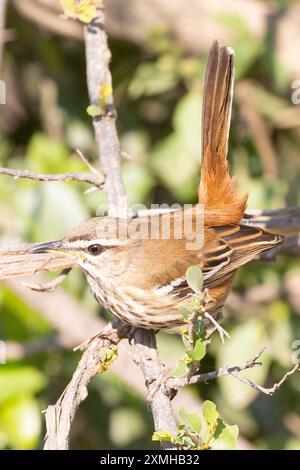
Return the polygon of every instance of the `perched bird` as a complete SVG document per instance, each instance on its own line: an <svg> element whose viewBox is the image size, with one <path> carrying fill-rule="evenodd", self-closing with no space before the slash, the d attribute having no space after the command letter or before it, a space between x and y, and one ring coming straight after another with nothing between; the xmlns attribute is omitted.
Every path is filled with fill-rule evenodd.
<svg viewBox="0 0 300 470"><path fill-rule="evenodd" d="M115 219L108 217L98 217L90 219L68 232L61 240L39 244L31 248L31 254L38 256L46 254L69 260L70 265L75 264L84 271L94 297L116 316L135 327L158 330L176 327L184 323L179 307L188 304L193 293L186 280L186 271L191 266L197 266L202 270L205 289L207 293L205 308L214 318L220 314L231 287L236 270L263 252L279 245L283 240L282 236L264 231L260 228L241 224L248 196L238 194L235 178L229 175L227 158L228 142L232 103L234 71L234 58L233 51L214 42L209 55L204 88L202 131L202 158L199 202L204 206L204 215L195 208L166 214L170 225L170 235L165 237L164 229L165 213L136 219ZM188 229L182 232L180 237L174 235L182 220L186 218ZM157 229L158 236L151 237L152 226ZM200 243L191 249L189 244L199 239Z"/></svg>

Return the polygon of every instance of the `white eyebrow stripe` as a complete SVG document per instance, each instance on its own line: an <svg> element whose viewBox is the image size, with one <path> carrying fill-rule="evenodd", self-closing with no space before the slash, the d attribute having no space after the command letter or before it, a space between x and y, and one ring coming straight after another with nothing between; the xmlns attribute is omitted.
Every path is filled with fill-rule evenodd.
<svg viewBox="0 0 300 470"><path fill-rule="evenodd" d="M94 239L92 240L80 240L76 241L68 242L65 243L66 248L75 249L83 249L88 247L94 244L99 244L102 246L108 246L106 247L113 246L117 246L121 244L123 240L117 239Z"/></svg>

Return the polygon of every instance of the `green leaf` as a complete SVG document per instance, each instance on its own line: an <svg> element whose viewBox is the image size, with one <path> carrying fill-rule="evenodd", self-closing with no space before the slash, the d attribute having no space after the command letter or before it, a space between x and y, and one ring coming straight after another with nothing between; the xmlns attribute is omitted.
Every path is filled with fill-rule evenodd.
<svg viewBox="0 0 300 470"><path fill-rule="evenodd" d="M203 276L202 272L200 268L196 266L192 266L187 269L186 274L186 279L189 286L193 291L197 293L201 292L201 291L203 287Z"/></svg>
<svg viewBox="0 0 300 470"><path fill-rule="evenodd" d="M226 425L225 426L218 438L213 441L211 445L211 448L215 450L232 450L236 448L237 440L237 439L239 432L238 427L235 425L232 426Z"/></svg>
<svg viewBox="0 0 300 470"><path fill-rule="evenodd" d="M102 116L101 115L103 114L102 110L99 106L95 105L91 104L93 105L89 105L86 109L87 114L92 117Z"/></svg>
<svg viewBox="0 0 300 470"><path fill-rule="evenodd" d="M97 15L96 5L95 4L94 0L82 0L79 4L76 9L76 16L78 20L86 24L90 23Z"/></svg>
<svg viewBox="0 0 300 470"><path fill-rule="evenodd" d="M182 421L190 428L192 432L198 435L200 432L202 425L201 419L199 415L196 413L192 413L190 414L185 411L182 407L179 411L179 416Z"/></svg>
<svg viewBox="0 0 300 470"><path fill-rule="evenodd" d="M179 435L174 438L173 438L172 442L175 444L182 446L184 450L191 449L195 449L196 447L195 443L192 440L189 436L183 436Z"/></svg>
<svg viewBox="0 0 300 470"><path fill-rule="evenodd" d="M207 400L203 403L202 407L202 411L203 417L206 422L208 427L211 428L215 423L218 417L218 413L216 409L216 405L212 402L208 400Z"/></svg>
<svg viewBox="0 0 300 470"><path fill-rule="evenodd" d="M100 87L99 94L99 102L103 110L105 110L108 100L111 98L113 90L112 91L112 87L109 83L105 83Z"/></svg>
<svg viewBox="0 0 300 470"><path fill-rule="evenodd" d="M76 19L86 24L90 23L97 15L97 11L96 7L95 0L81 0L78 4L77 0L60 0L65 15L71 18Z"/></svg>
<svg viewBox="0 0 300 470"><path fill-rule="evenodd" d="M187 363L182 360L180 360L178 364L177 368L171 371L170 374L173 377L182 377L186 374L187 370Z"/></svg>
<svg viewBox="0 0 300 470"><path fill-rule="evenodd" d="M101 365L100 369L100 373L102 373L106 371L117 357L117 348L113 347L110 348L104 347L102 348L101 348L99 356Z"/></svg>
<svg viewBox="0 0 300 470"><path fill-rule="evenodd" d="M201 361L206 354L206 347L203 341L199 338L200 339L197 339L193 350L192 351L188 351L188 355L195 361Z"/></svg>
<svg viewBox="0 0 300 470"><path fill-rule="evenodd" d="M152 436L152 441L171 441L172 439L172 435L169 433L165 431L155 431Z"/></svg>

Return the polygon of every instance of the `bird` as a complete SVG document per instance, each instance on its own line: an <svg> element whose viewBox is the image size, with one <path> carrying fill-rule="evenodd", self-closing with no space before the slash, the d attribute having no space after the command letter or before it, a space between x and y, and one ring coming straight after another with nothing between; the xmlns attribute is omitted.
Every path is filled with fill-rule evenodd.
<svg viewBox="0 0 300 470"><path fill-rule="evenodd" d="M126 216L118 218L105 216L91 218L72 229L60 239L35 245L29 250L32 255L52 255L77 266L84 272L91 290L97 301L115 316L133 327L151 330L170 330L186 323L180 308L188 305L195 293L188 282L186 272L193 265L202 271L205 296L205 311L213 318L219 318L232 285L237 269L264 252L282 244L284 236L242 223L247 201L247 194L239 194L235 177L230 175L227 158L233 94L234 72L234 51L229 47L221 46L216 40L210 49L204 83L202 121L202 155L199 194L199 206L166 213L134 218ZM187 221L187 230L182 231L181 236L175 236L176 229L183 221ZM166 219L169 224L169 236L164 236ZM153 226L157 230L156 237L151 236Z"/></svg>

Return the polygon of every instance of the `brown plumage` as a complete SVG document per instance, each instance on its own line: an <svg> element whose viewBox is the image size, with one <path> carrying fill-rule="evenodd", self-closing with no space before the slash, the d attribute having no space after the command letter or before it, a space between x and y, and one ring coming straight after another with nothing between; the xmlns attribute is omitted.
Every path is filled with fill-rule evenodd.
<svg viewBox="0 0 300 470"><path fill-rule="evenodd" d="M193 293L185 280L186 269L194 265L199 266L203 272L204 287L209 293L205 307L207 311L215 315L220 313L230 290L236 270L263 252L280 244L283 239L280 235L268 233L259 228L240 224L246 206L247 196L238 194L235 178L229 175L227 158L228 140L232 101L234 66L232 50L214 42L209 55L204 91L201 182L199 189L199 202L204 205L204 218L194 209L183 212L179 211L170 215L170 235L166 240L161 236L164 225L164 215L155 215L147 218L119 220L103 217L88 220L69 232L59 241L38 245L32 250L32 254L50 253L60 259L66 258L80 267L84 272L96 299L117 316L134 326L152 329L171 328L184 323L178 307L188 303ZM181 237L175 237L173 229L183 215L192 223ZM191 250L187 244L196 240L201 230L197 228L196 217L200 217L203 230L202 244ZM158 227L158 237L154 238L150 236L152 226ZM133 234L130 230L133 224L138 224L140 229ZM142 236L141 232L148 233L148 237Z"/></svg>

